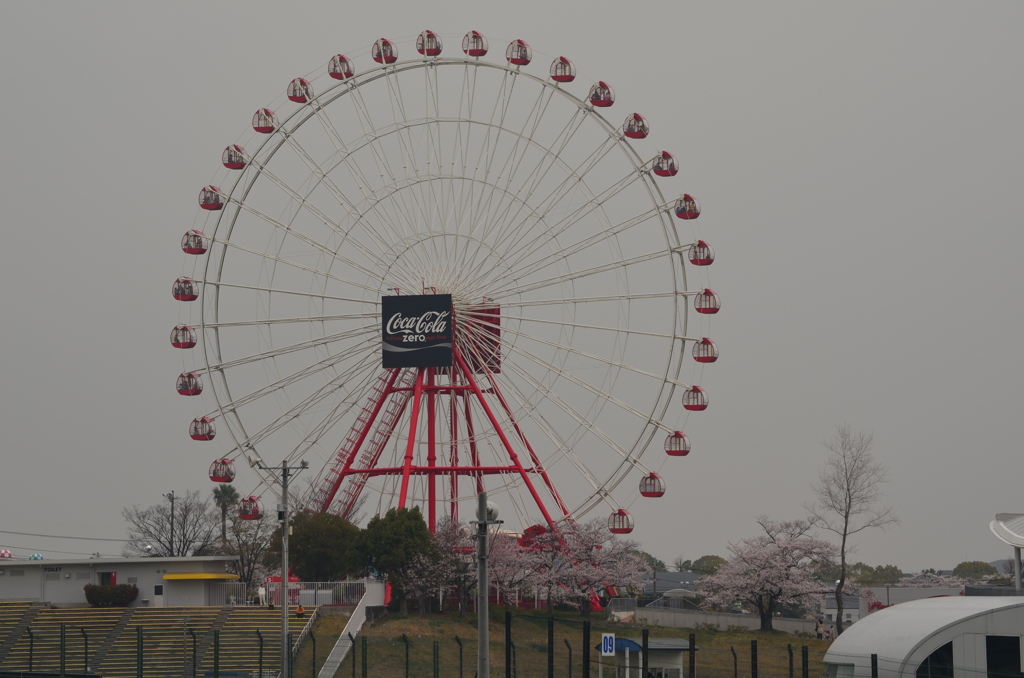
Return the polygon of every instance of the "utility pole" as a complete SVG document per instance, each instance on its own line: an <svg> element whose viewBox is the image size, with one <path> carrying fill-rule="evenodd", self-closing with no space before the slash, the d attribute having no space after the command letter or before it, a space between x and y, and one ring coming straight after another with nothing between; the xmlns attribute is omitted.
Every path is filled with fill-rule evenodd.
<svg viewBox="0 0 1024 678"><path fill-rule="evenodd" d="M169 557L175 557L174 544L174 510L175 494L173 490L163 496L170 501L171 510L170 515L170 540Z"/></svg>
<svg viewBox="0 0 1024 678"><path fill-rule="evenodd" d="M489 678L489 587L487 571L488 549L488 526L493 525L500 525L502 521L497 520L498 512L496 505L488 503L486 492L480 492L478 496L478 518L476 522L478 529L478 661L477 678Z"/></svg>
<svg viewBox="0 0 1024 678"><path fill-rule="evenodd" d="M290 678L290 655L291 649L288 642L288 619L289 607L288 603L289 539L289 520L288 493L289 477L309 467L309 463L302 459L297 466L288 466L287 460L282 461L280 467L270 467L257 460L250 460L252 466L275 474L280 471L281 502L278 506L278 518L282 527L281 609L282 616L281 633L281 652L282 664L280 678Z"/></svg>

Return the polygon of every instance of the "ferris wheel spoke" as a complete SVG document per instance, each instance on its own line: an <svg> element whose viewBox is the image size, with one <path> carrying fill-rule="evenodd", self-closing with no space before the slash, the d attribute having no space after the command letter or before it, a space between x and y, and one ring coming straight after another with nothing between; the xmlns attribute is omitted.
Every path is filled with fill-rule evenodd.
<svg viewBox="0 0 1024 678"><path fill-rule="evenodd" d="M219 409L224 413L237 413L241 408L311 376L317 375L345 360L349 357L347 353L343 352L336 355L308 366L222 405ZM367 368L369 357L364 356L351 369L347 370L334 380L346 380L353 374Z"/></svg>
<svg viewBox="0 0 1024 678"><path fill-rule="evenodd" d="M373 326L365 326L358 328L296 343L233 360L209 365L208 371L224 370L273 358L295 352L321 346L326 346L341 341L375 335L379 329Z"/></svg>
<svg viewBox="0 0 1024 678"><path fill-rule="evenodd" d="M623 327L610 327L587 324L582 324L559 320L547 320L525 316L517 316L516 321L543 324L609 332L630 335L645 336L671 340L695 341L695 339L676 334L670 334L650 332ZM463 310L460 317L470 316L481 328L486 329L486 322L487 316L470 310ZM563 301L568 305L576 300L568 299Z"/></svg>
<svg viewBox="0 0 1024 678"><path fill-rule="evenodd" d="M245 252L256 257L287 265L343 284L348 285L376 294L378 290L367 285L334 275L322 270L304 265L276 255L265 252L260 252L228 240L213 239L213 242L242 252Z"/></svg>
<svg viewBox="0 0 1024 678"><path fill-rule="evenodd" d="M514 250L508 252L506 256L511 260L509 265L513 268L539 250L555 240L570 228L603 207L604 204L642 178L640 174L632 173L622 179L572 212L570 215L555 223L549 231L542 237L530 242L522 242L522 238L515 243L521 246Z"/></svg>
<svg viewBox="0 0 1024 678"><path fill-rule="evenodd" d="M527 264L520 268L513 267L513 279L522 279L549 266L553 263L583 252L589 248L603 243L608 240L639 226L650 220L659 216L660 210L653 209L607 228L602 229L590 236L567 245Z"/></svg>
<svg viewBox="0 0 1024 678"><path fill-rule="evenodd" d="M624 463L634 466L642 467L639 460L622 447L610 436L606 433L590 418L584 415L566 402L549 388L547 389L525 370L518 365L515 361L511 360L502 364L512 367L519 377L530 383L533 388L544 389L544 394L549 402L574 420L580 428L596 437L619 455Z"/></svg>
<svg viewBox="0 0 1024 678"><path fill-rule="evenodd" d="M204 328L216 329L228 327L240 327L285 324L306 323L313 323L329 321L352 320L379 320L379 315L375 312L327 315L316 316L312 315L302 317L282 318L270 318L246 321L228 321L212 323L204 323Z"/></svg>
<svg viewBox="0 0 1024 678"><path fill-rule="evenodd" d="M558 276L551 277L532 283L500 290L504 293L511 295L519 295L547 288L553 285L559 285L615 270L621 270L639 264L645 263L666 257L671 257L672 253L670 250L659 250L651 253L630 258L616 261Z"/></svg>
<svg viewBox="0 0 1024 678"><path fill-rule="evenodd" d="M625 301L639 299L650 299L676 297L676 292L664 292L662 293L629 294L587 297L575 297L570 300L574 304L596 302ZM568 302L564 297L555 299L520 301L509 301L501 300L502 307L523 307L553 305L564 305Z"/></svg>
<svg viewBox="0 0 1024 678"><path fill-rule="evenodd" d="M344 297L329 295L322 293L306 292L276 288L247 285L217 281L195 281L202 284L224 288L241 289L272 294L289 295L313 298L323 300L340 301L361 304L381 305L379 301L349 297Z"/></svg>

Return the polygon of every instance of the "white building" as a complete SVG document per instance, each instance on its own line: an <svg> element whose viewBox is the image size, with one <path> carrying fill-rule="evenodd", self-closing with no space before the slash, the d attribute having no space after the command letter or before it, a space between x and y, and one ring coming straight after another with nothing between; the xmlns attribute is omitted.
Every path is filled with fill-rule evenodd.
<svg viewBox="0 0 1024 678"><path fill-rule="evenodd" d="M1024 637L1024 599L1013 597L964 597L956 596L920 600L902 603L867 616L844 632L831 646L824 658L826 678L870 678L872 655L877 655L878 678L978 678L986 675L1019 676L1021 671L1021 644Z"/></svg>
<svg viewBox="0 0 1024 678"><path fill-rule="evenodd" d="M46 602L58 607L88 607L84 591L84 585L131 584L138 586L139 596L131 605L170 606L200 606L225 604L223 583L237 580L238 576L227 571L229 565L238 560L238 556L206 556L202 557L164 558L160 557L44 560L0 560L0 600L35 601Z"/></svg>

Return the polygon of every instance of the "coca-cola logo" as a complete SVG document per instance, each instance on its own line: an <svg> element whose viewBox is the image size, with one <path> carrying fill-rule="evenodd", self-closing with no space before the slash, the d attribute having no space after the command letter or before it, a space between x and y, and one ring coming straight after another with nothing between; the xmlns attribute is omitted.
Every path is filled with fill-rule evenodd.
<svg viewBox="0 0 1024 678"><path fill-rule="evenodd" d="M401 313L395 313L388 320L386 324L386 334L438 334L445 333L448 327L449 311L429 311L417 316L405 316Z"/></svg>

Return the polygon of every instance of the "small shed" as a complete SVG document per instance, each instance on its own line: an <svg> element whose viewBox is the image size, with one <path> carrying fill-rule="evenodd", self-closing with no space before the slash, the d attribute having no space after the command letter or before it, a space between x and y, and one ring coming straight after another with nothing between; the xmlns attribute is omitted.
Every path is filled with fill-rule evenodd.
<svg viewBox="0 0 1024 678"><path fill-rule="evenodd" d="M976 678L980 676L1021 676L1021 648L1024 637L1024 600L1014 597L961 597L957 596L919 600L898 604L870 615L850 627L832 644L824 658L824 678L870 678L872 655L877 655L878 678Z"/></svg>
<svg viewBox="0 0 1024 678"><path fill-rule="evenodd" d="M615 678L681 678L684 674L685 656L689 649L688 640L669 638L648 638L648 654L650 666L648 671L642 671L642 639L615 637ZM600 644L594 648L600 651Z"/></svg>

